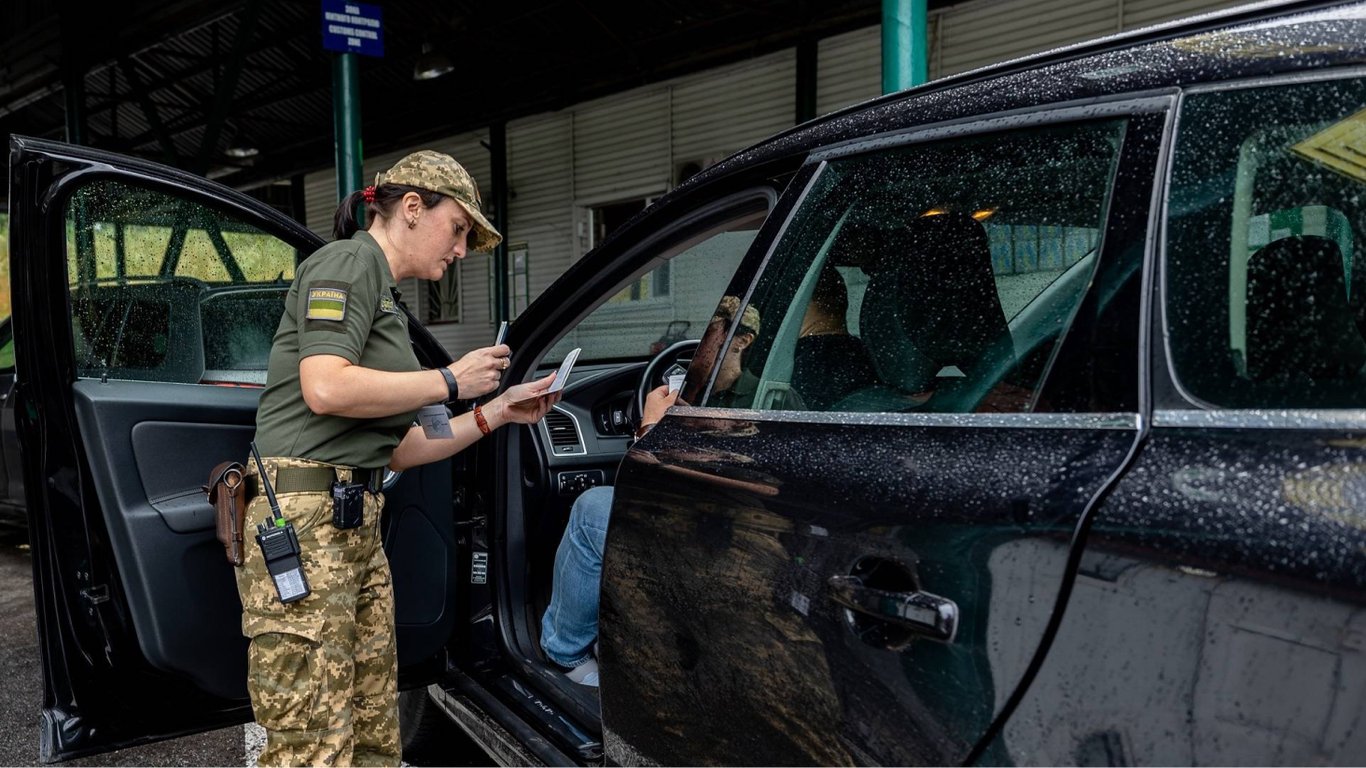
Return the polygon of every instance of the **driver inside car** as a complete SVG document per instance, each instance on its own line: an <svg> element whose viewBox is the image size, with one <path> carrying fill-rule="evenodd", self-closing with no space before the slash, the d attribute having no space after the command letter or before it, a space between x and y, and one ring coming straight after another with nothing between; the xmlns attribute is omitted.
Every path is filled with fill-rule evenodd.
<svg viewBox="0 0 1366 768"><path fill-rule="evenodd" d="M576 499L556 554L551 601L541 621L541 647L547 658L564 670L567 678L576 684L598 687L599 673L594 647L598 632L599 593L605 543L614 495L612 487L590 488ZM742 368L744 352L750 348L760 328L759 312L752 306L743 311L731 344L721 359L709 405L736 408L750 407L757 385L757 377ZM698 357L713 357L741 305L737 296L724 296L698 348ZM639 441L679 398L678 390L670 391L667 383L647 393L640 424L634 435Z"/></svg>

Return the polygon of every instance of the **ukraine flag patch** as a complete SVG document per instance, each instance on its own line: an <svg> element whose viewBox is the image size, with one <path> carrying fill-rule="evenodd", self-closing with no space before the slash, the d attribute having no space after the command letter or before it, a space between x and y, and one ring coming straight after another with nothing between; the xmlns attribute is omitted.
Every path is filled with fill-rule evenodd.
<svg viewBox="0 0 1366 768"><path fill-rule="evenodd" d="M308 290L307 301L306 320L317 320L343 321L345 316L348 293L346 289L339 287L312 287Z"/></svg>

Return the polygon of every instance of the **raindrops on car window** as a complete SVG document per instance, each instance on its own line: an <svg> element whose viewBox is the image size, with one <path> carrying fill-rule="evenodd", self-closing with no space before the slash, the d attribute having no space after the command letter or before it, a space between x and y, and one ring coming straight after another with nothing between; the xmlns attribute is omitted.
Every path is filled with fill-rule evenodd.
<svg viewBox="0 0 1366 768"><path fill-rule="evenodd" d="M298 256L296 248L239 217L165 191L109 180L94 180L78 188L66 205L67 268L73 309L71 322L79 375L183 383L264 383L266 360Z"/></svg>

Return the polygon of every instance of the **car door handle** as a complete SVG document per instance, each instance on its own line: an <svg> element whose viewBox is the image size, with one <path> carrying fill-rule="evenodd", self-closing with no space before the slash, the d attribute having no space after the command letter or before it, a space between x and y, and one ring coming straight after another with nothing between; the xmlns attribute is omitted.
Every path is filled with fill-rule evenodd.
<svg viewBox="0 0 1366 768"><path fill-rule="evenodd" d="M899 592L883 590L865 586L859 576L837 575L828 579L832 599L850 610L896 626L924 637L950 644L956 636L959 611L957 605L951 600L922 591Z"/></svg>

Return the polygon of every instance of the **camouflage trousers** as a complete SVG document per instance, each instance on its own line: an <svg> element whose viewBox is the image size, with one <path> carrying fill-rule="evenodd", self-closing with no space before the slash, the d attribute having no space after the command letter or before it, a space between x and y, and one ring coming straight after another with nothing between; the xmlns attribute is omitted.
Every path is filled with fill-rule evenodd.
<svg viewBox="0 0 1366 768"><path fill-rule="evenodd" d="M242 631L249 639L248 688L256 721L267 731L267 742L258 764L265 765L399 765L401 751L397 710L397 667L390 569L380 540L379 521L384 497L365 494L364 525L343 531L333 527L331 494L321 491L277 495L282 514L296 527L304 569L312 593L303 600L282 605L254 539L255 525L271 514L264 492L253 499L248 508L244 566L235 570L243 608ZM280 466L320 466L315 462L297 459L264 459L271 480Z"/></svg>

